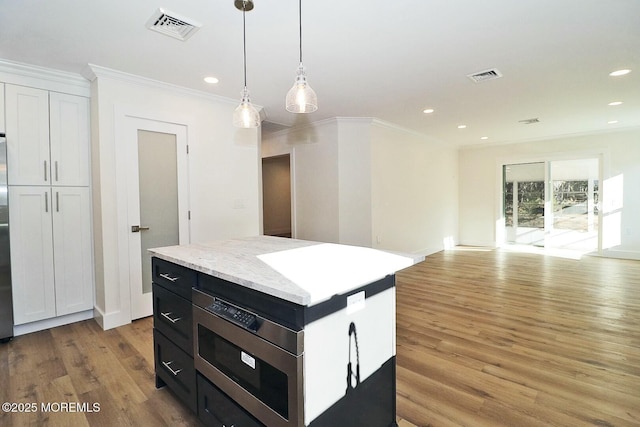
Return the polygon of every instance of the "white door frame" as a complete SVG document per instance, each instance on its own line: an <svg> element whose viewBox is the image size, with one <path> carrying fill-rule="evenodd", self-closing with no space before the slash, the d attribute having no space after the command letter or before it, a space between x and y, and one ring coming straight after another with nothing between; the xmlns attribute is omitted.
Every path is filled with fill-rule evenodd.
<svg viewBox="0 0 640 427"><path fill-rule="evenodd" d="M165 121L125 114L122 123L122 141L116 144L121 151L119 155L125 162L119 182L125 179L124 191L126 195L120 193L120 197L126 198L126 228L122 231L127 236L121 247L126 249L126 261L121 257L122 266L126 271L122 272L121 277L126 279L128 294L130 298L130 320L151 315L153 310L151 293L143 294L138 292L141 288L141 261L139 257L141 244L140 234L131 232L131 225L139 225L140 210L139 203L138 160L138 130L172 134L176 135L177 160L178 164L178 197L179 219L179 244L186 244L190 242L189 212L188 161L187 156L187 126ZM123 189L121 184L118 189Z"/></svg>

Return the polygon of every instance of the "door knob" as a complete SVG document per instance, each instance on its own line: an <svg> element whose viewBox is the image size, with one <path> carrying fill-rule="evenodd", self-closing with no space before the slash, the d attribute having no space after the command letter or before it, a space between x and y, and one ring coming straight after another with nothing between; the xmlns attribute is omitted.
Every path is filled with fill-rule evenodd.
<svg viewBox="0 0 640 427"><path fill-rule="evenodd" d="M150 229L148 226L144 226L134 225L135 226L131 226L131 232L135 233L138 232L142 231L146 231Z"/></svg>

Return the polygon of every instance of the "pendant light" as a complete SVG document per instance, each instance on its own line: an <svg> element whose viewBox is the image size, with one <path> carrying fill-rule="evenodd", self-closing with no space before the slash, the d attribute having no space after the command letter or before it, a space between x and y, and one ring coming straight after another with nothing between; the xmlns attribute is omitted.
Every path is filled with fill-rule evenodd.
<svg viewBox="0 0 640 427"><path fill-rule="evenodd" d="M314 91L307 82L305 70L302 58L302 43L301 0L299 0L299 65L297 70L297 74L295 82L293 86L286 95L286 110L295 113L310 113L316 111L318 107L317 102L317 97Z"/></svg>
<svg viewBox="0 0 640 427"><path fill-rule="evenodd" d="M246 68L246 31L245 12L253 10L253 0L235 0L234 4L236 8L242 11L243 17L243 60L244 82L244 88L241 94L241 103L235 110L233 114L233 125L242 128L256 128L260 126L260 115L250 101L249 94L247 87Z"/></svg>

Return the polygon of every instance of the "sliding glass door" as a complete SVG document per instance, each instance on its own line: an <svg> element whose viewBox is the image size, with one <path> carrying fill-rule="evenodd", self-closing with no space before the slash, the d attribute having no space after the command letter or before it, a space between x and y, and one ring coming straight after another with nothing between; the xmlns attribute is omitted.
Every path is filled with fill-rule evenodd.
<svg viewBox="0 0 640 427"><path fill-rule="evenodd" d="M580 159L503 165L503 211L505 223L505 238L507 243L522 244L551 248L559 248L590 252L598 250L599 208L599 159Z"/></svg>
<svg viewBox="0 0 640 427"><path fill-rule="evenodd" d="M540 246L544 246L545 212L545 163L509 164L503 167L504 197L504 211L507 242Z"/></svg>
<svg viewBox="0 0 640 427"><path fill-rule="evenodd" d="M594 251L598 249L599 195L599 164L598 159L581 159L579 160L555 161L550 162L551 203L551 219L547 236L547 246L557 248L573 249L583 251Z"/></svg>

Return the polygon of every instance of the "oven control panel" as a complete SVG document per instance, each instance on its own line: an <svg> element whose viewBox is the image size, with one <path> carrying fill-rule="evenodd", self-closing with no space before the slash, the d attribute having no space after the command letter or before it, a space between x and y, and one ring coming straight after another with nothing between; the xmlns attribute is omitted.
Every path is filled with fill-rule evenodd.
<svg viewBox="0 0 640 427"><path fill-rule="evenodd" d="M229 320L247 329L256 332L258 324L256 315L241 309L218 299L215 299L213 303L205 308L221 317Z"/></svg>

